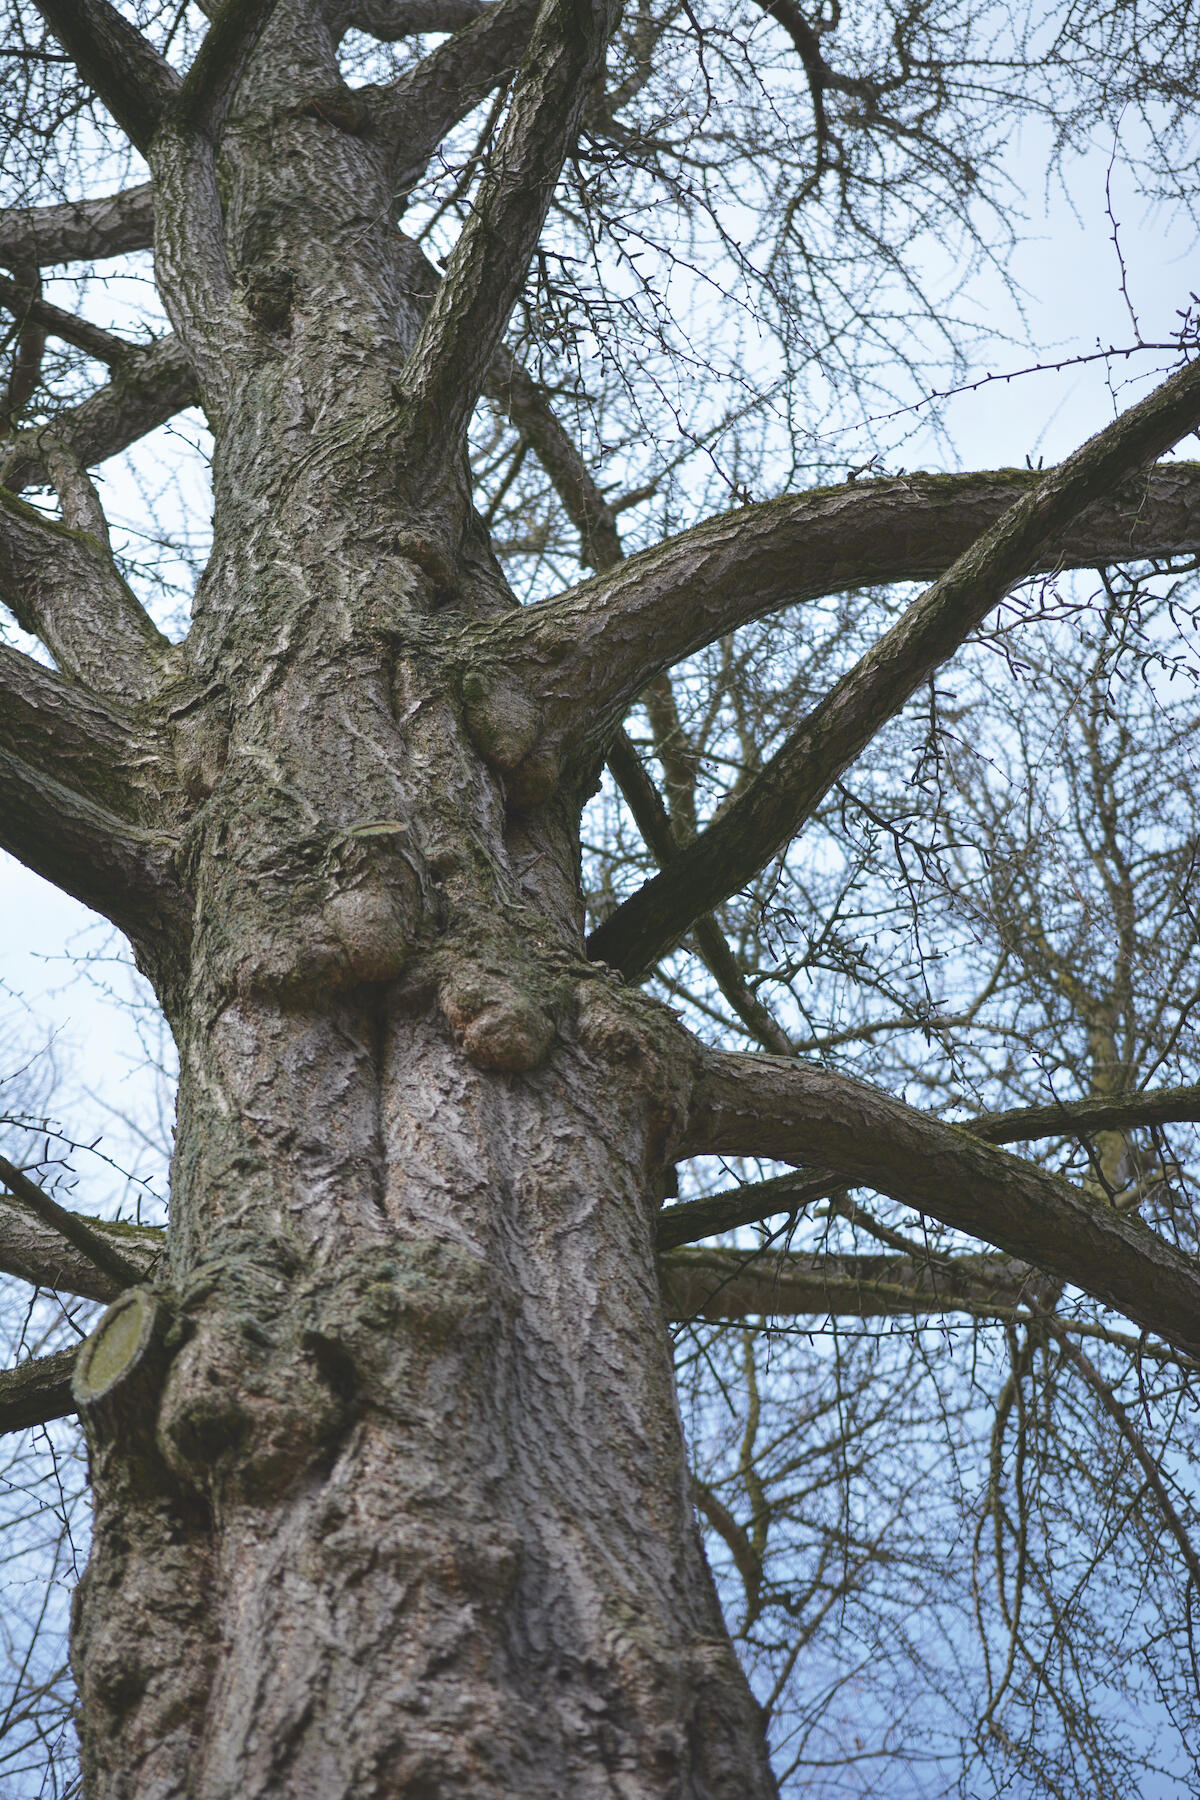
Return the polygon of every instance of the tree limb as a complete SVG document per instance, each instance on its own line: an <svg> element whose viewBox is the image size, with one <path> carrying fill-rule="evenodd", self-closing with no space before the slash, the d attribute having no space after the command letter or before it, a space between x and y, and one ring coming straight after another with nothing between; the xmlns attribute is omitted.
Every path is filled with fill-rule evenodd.
<svg viewBox="0 0 1200 1800"><path fill-rule="evenodd" d="M907 1106L881 1090L842 1075L780 1059L697 1050L700 1060L690 1122L676 1154L719 1153L757 1155L832 1168L846 1186L864 1185L1071 1282L1194 1355L1200 1347L1200 1267L1133 1217L1096 1203L1066 1181Z"/></svg>
<svg viewBox="0 0 1200 1800"><path fill-rule="evenodd" d="M1200 1084L1153 1090L1132 1090L979 1116L965 1124L964 1129L989 1142L999 1144L1062 1137L1084 1138L1102 1130L1129 1130L1170 1123L1200 1123Z"/></svg>
<svg viewBox="0 0 1200 1800"><path fill-rule="evenodd" d="M0 1436L74 1415L77 1410L72 1393L71 1380L78 1349L72 1348L20 1364L15 1369L0 1371Z"/></svg>
<svg viewBox="0 0 1200 1800"><path fill-rule="evenodd" d="M951 1259L940 1259L938 1277L942 1285L923 1300L902 1282L899 1287L877 1284L820 1285L801 1270L793 1271L791 1253L707 1249L696 1252L677 1252L659 1262L667 1314L675 1323L734 1323L752 1319L876 1317L939 1319L954 1312L974 1319L1044 1327L1053 1318L1052 1332L1061 1340L1090 1339L1118 1348L1132 1357L1174 1363L1188 1370L1200 1370L1200 1362L1171 1346L1085 1319L1056 1317L1025 1294L1007 1303L1002 1297L978 1298L971 1291L972 1279L965 1269L961 1292L954 1282ZM676 1257L697 1258L696 1268L676 1268ZM1027 1283L1031 1270L1014 1262L1014 1287L1017 1269L1024 1267Z"/></svg>
<svg viewBox="0 0 1200 1800"><path fill-rule="evenodd" d="M156 278L171 320L188 347L193 365L205 360L215 382L218 360L210 354L217 320L225 324L232 283L225 252L222 205L216 177L215 148L233 95L274 6L275 0L225 0L210 26L190 70L182 82L164 62L165 75L134 119L118 118L152 166L156 196ZM92 53L90 42L77 45L58 28L52 15L81 13L102 23L112 37L120 36L109 17L108 0L42 0L45 15L85 74L84 57ZM113 110L106 90L93 78L98 91Z"/></svg>
<svg viewBox="0 0 1200 1800"><path fill-rule="evenodd" d="M141 1279L141 1268L126 1257L122 1251L88 1221L58 1203L15 1165L0 1155L0 1181L12 1196L28 1209L98 1271L121 1289L134 1285Z"/></svg>
<svg viewBox="0 0 1200 1800"><path fill-rule="evenodd" d="M136 28L106 0L37 0L38 10L79 71L136 148L146 155L162 120L180 90L180 78Z"/></svg>
<svg viewBox="0 0 1200 1800"><path fill-rule="evenodd" d="M138 350L138 346L120 338L40 298L31 299L20 283L0 274L0 305L12 314L81 349L96 360L115 367Z"/></svg>
<svg viewBox="0 0 1200 1800"><path fill-rule="evenodd" d="M716 917L703 913L691 925L690 936L696 949L732 1009L763 1048L775 1054L788 1055L794 1049L786 1033L746 983ZM608 767L643 837L661 867L669 864L679 848L668 812L625 731L621 730L610 747Z"/></svg>
<svg viewBox="0 0 1200 1800"><path fill-rule="evenodd" d="M22 628L41 639L62 671L94 691L133 702L156 693L174 653L171 644L159 632L119 574L106 545L91 531L52 521L0 487L0 596Z"/></svg>
<svg viewBox="0 0 1200 1800"><path fill-rule="evenodd" d="M662 1208L656 1220L656 1244L660 1253L721 1233L731 1231L778 1215L798 1213L828 1197L831 1191L842 1185L841 1178L831 1169L805 1167L777 1177Z"/></svg>
<svg viewBox="0 0 1200 1800"><path fill-rule="evenodd" d="M498 9L479 0L351 0L345 11L341 30L355 29L384 42L393 42L415 35L455 32Z"/></svg>
<svg viewBox="0 0 1200 1800"><path fill-rule="evenodd" d="M36 265L29 262L18 264L14 261L14 271L20 279L4 282L8 297L2 302L13 315L16 325L16 338L4 402L5 424L11 429L31 400L39 384L46 337L44 325L38 316L42 301L40 272Z"/></svg>
<svg viewBox="0 0 1200 1800"><path fill-rule="evenodd" d="M112 921L141 947L164 951L190 943L191 903L174 870L174 841L164 834L147 831L0 748L0 847L55 885Z"/></svg>
<svg viewBox="0 0 1200 1800"><path fill-rule="evenodd" d="M504 344L498 344L483 389L528 440L579 535L581 560L599 572L616 567L624 558L613 511L603 497L582 456L549 405L542 390Z"/></svg>
<svg viewBox="0 0 1200 1800"><path fill-rule="evenodd" d="M0 1194L0 1271L39 1287L108 1303L130 1283L125 1277L119 1280L101 1270L96 1263L26 1205ZM86 1222L92 1234L111 1241L139 1283L144 1280L162 1252L165 1240L163 1232L154 1228L91 1219Z"/></svg>
<svg viewBox="0 0 1200 1800"><path fill-rule="evenodd" d="M11 647L0 645L0 747L24 759L55 779L128 816L136 817L144 800L141 781L133 774L134 765L152 760L139 742L134 720L128 714Z"/></svg>
<svg viewBox="0 0 1200 1800"><path fill-rule="evenodd" d="M651 677L742 624L826 594L940 576L1043 479L1036 471L1002 470L958 475L917 474L826 489L751 506L715 518L624 561L620 566L561 595L478 629L477 662L490 656L514 678L524 677L543 702L539 746L562 756L600 749ZM1095 566L1200 551L1200 464L1169 464L1109 498L1094 502L1043 547L1028 571Z"/></svg>
<svg viewBox="0 0 1200 1800"><path fill-rule="evenodd" d="M986 1142L1001 1144L1060 1137L1084 1138L1101 1129L1133 1129L1173 1122L1200 1122L1200 1087L1186 1087L1127 1093L983 1115L955 1126ZM823 1200L844 1183L835 1170L806 1168L664 1208L658 1215L655 1237L662 1252L787 1213L799 1212Z"/></svg>
<svg viewBox="0 0 1200 1800"><path fill-rule="evenodd" d="M396 188L401 205L419 181L440 141L489 93L512 75L526 46L538 8L538 0L499 0L498 4L476 9L474 18L376 97L372 109L374 125L390 143L397 167Z"/></svg>
<svg viewBox="0 0 1200 1800"><path fill-rule="evenodd" d="M278 0L226 0L212 21L180 89L173 110L174 120L183 131L199 133L214 141L218 138L237 87Z"/></svg>
<svg viewBox="0 0 1200 1800"><path fill-rule="evenodd" d="M962 1255L950 1264L896 1256L749 1250L713 1248L676 1250L659 1260L668 1313L675 1319L728 1320L747 1316L828 1315L867 1318L935 1315L946 1312L1010 1311L1027 1300L1032 1271L1025 1262L997 1255Z"/></svg>
<svg viewBox="0 0 1200 1800"><path fill-rule="evenodd" d="M404 375L402 453L416 477L426 475L432 466L445 467L459 454L467 424L515 301L521 291L564 161L571 150L588 91L602 70L605 47L615 19L615 0L544 0L479 199L447 263L446 274L412 350Z"/></svg>
<svg viewBox="0 0 1200 1800"><path fill-rule="evenodd" d="M152 186L148 183L110 196L31 208L0 210L0 260L9 265L12 259L29 260L42 267L82 260L104 259L151 247L154 227Z"/></svg>
<svg viewBox="0 0 1200 1800"><path fill-rule="evenodd" d="M76 406L62 411L45 427L24 431L0 446L0 482L12 492L45 479L44 445L50 441L69 445L84 466L91 467L117 455L197 400L197 379L180 341L172 334L145 349L134 349L114 373L112 381Z"/></svg>
<svg viewBox="0 0 1200 1800"><path fill-rule="evenodd" d="M630 898L592 935L592 952L630 978L644 974L685 932L692 919L736 893L778 851L793 838L840 775L921 684L948 659L1015 583L1053 554L1060 561L1062 535L1088 505L1193 429L1200 416L1200 363L1185 366L1035 484L965 551L826 695L721 816L683 849L674 862ZM1198 520L1192 519L1187 537L1194 538ZM561 682L556 670L556 704Z"/></svg>

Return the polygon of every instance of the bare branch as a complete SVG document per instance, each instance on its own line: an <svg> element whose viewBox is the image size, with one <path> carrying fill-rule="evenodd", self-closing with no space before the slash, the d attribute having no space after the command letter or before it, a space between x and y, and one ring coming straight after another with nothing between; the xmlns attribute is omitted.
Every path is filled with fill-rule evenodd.
<svg viewBox="0 0 1200 1800"><path fill-rule="evenodd" d="M21 1364L12 1370L0 1371L0 1436L73 1415L77 1409L72 1393L71 1378L78 1351L73 1348Z"/></svg>
<svg viewBox="0 0 1200 1800"><path fill-rule="evenodd" d="M154 224L152 186L147 183L115 195L48 206L0 211L0 261L29 260L42 267L82 260L99 260L149 248L152 244Z"/></svg>
<svg viewBox="0 0 1200 1800"><path fill-rule="evenodd" d="M939 576L1012 508L1015 496L1027 497L1041 477L1023 469L955 475L916 475L855 483L749 507L705 522L554 599L479 628L478 667L490 656L510 681L524 677L542 701L538 756L601 753L625 712L656 673L739 626L786 607L837 592ZM1100 565L1200 551L1200 464L1171 464L1154 469L1142 484L1086 507L1030 564L1030 571Z"/></svg>
<svg viewBox="0 0 1200 1800"><path fill-rule="evenodd" d="M845 1185L864 1185L1061 1277L1194 1354L1200 1346L1200 1267L1137 1220L1093 1201L1066 1181L907 1106L881 1090L810 1065L703 1050L694 1094L692 1117L679 1154L719 1153L755 1155L831 1167Z"/></svg>
<svg viewBox="0 0 1200 1800"><path fill-rule="evenodd" d="M128 1283L102 1271L90 1256L81 1252L55 1228L18 1201L0 1196L0 1270L38 1287L109 1303ZM91 1232L111 1241L127 1264L136 1271L136 1280L143 1281L164 1250L165 1237L160 1229L95 1220L87 1221Z"/></svg>
<svg viewBox="0 0 1200 1800"><path fill-rule="evenodd" d="M748 1316L812 1315L868 1318L936 1315L955 1311L1007 1313L1027 1300L1032 1271L1026 1263L999 1255L965 1255L937 1263L898 1256L746 1250L715 1248L676 1250L659 1260L668 1313L675 1319L731 1320Z"/></svg>
<svg viewBox="0 0 1200 1800"><path fill-rule="evenodd" d="M1042 562L1084 508L1193 429L1200 416L1200 361L1187 365L1041 479L962 555L826 695L727 810L592 935L592 952L630 977L643 974L683 935L692 919L735 893L797 833L835 781L928 676L954 652L1017 581ZM1198 520L1192 519L1186 535L1194 537Z"/></svg>
<svg viewBox="0 0 1200 1800"><path fill-rule="evenodd" d="M92 467L121 452L197 400L197 385L193 369L178 339L172 334L146 349L136 349L123 360L112 381L76 406L59 413L50 426L20 433L0 448L0 482L13 492L45 478L44 447L48 441L69 445L85 467Z"/></svg>
<svg viewBox="0 0 1200 1800"><path fill-rule="evenodd" d="M1139 1429L1127 1409L1117 1397L1113 1387L1083 1352L1071 1342L1059 1321L1044 1313L1045 1323L1058 1342L1064 1356L1080 1375L1133 1453L1158 1503L1166 1523L1182 1554L1194 1587L1200 1592L1200 1557L1173 1502L1158 1458L1151 1454Z"/></svg>
<svg viewBox="0 0 1200 1800"><path fill-rule="evenodd" d="M148 759L133 717L9 646L0 645L0 747L31 762L58 781L135 817L144 796L131 766Z"/></svg>
<svg viewBox="0 0 1200 1800"><path fill-rule="evenodd" d="M414 35L454 32L499 9L480 0L352 0L345 13L343 29L355 29L384 42L394 42Z"/></svg>
<svg viewBox="0 0 1200 1800"><path fill-rule="evenodd" d="M828 1197L831 1191L842 1185L840 1176L830 1169L805 1167L785 1175L670 1206L660 1211L656 1224L656 1245L661 1253L710 1236L760 1222L776 1215L799 1213Z"/></svg>
<svg viewBox="0 0 1200 1800"><path fill-rule="evenodd" d="M459 453L467 424L528 269L563 163L573 144L588 91L602 69L605 48L615 17L615 0L544 0L480 196L449 260L446 275L413 348L404 376L405 453L415 475L425 476L432 462L441 465Z"/></svg>
<svg viewBox="0 0 1200 1800"><path fill-rule="evenodd" d="M710 914L703 914L693 922L690 934L695 947L729 1004L764 1050L781 1055L791 1054L793 1047L787 1035L744 980L718 921ZM639 830L660 866L668 866L679 847L668 812L626 733L621 730L610 748L608 766Z"/></svg>
<svg viewBox="0 0 1200 1800"><path fill-rule="evenodd" d="M247 321L232 309L233 285L225 241L224 208L217 177L216 148L229 105L273 9L275 0L226 0L216 15L172 107L165 111L148 156L152 166L156 198L155 268L157 285L173 325L203 386L211 416L225 391L231 337L244 337Z"/></svg>
<svg viewBox="0 0 1200 1800"><path fill-rule="evenodd" d="M391 142L397 165L396 190L401 203L419 181L440 141L491 91L511 77L526 46L537 11L538 0L501 0L500 4L477 9L475 20L427 55L419 64L379 95L372 108L375 127Z"/></svg>
<svg viewBox="0 0 1200 1800"><path fill-rule="evenodd" d="M743 1583L749 1601L761 1587L763 1575L762 1558L755 1549L749 1537L717 1495L707 1485L693 1476L692 1491L694 1502L709 1524L722 1538L730 1552Z"/></svg>
<svg viewBox="0 0 1200 1800"><path fill-rule="evenodd" d="M226 0L215 16L179 91L173 111L174 121L182 131L198 132L215 141L220 135L233 95L276 4L276 0Z"/></svg>
<svg viewBox="0 0 1200 1800"><path fill-rule="evenodd" d="M977 1320L1044 1328L1052 1318L1051 1331L1062 1341L1089 1339L1121 1350L1131 1357L1174 1364L1188 1371L1200 1370L1200 1362L1169 1345L1088 1319L1053 1316L1026 1294L1007 1304L1002 1298L979 1299L969 1291L973 1280L965 1268L962 1293L957 1290L952 1259L940 1259L938 1279L942 1286L923 1301L907 1289L864 1283L843 1289L836 1285L819 1287L801 1273L794 1284L791 1254L784 1252L737 1251L707 1246L703 1251L676 1252L660 1261L660 1277L669 1318L686 1325L702 1319L715 1323L740 1323L749 1319L877 1317L942 1319L951 1313ZM695 1273L687 1266L676 1268L676 1258L698 1259Z"/></svg>
<svg viewBox="0 0 1200 1800"><path fill-rule="evenodd" d="M91 86L134 146L145 155L181 84L177 74L140 33L106 0L38 0L38 9L87 84Z"/></svg>
<svg viewBox="0 0 1200 1800"><path fill-rule="evenodd" d="M78 529L51 521L12 494L0 488L0 595L22 628L41 639L62 671L96 692L130 700L148 697L157 690L175 653L168 640L160 634L118 572L106 545L91 529Z"/></svg>
<svg viewBox="0 0 1200 1800"><path fill-rule="evenodd" d="M98 361L117 366L138 350L137 346L39 298L30 298L28 291L18 282L0 275L0 306L14 315L81 349Z"/></svg>
<svg viewBox="0 0 1200 1800"><path fill-rule="evenodd" d="M98 1271L121 1288L137 1284L142 1270L88 1221L60 1205L15 1165L0 1156L0 1181L12 1196L24 1205L80 1255L90 1261Z"/></svg>
<svg viewBox="0 0 1200 1800"><path fill-rule="evenodd" d="M1082 1138L1102 1129L1128 1129L1169 1123L1200 1121L1200 1087L1180 1088L1122 1094L985 1115L955 1126L986 1142L1001 1144L1060 1137ZM835 1170L807 1168L668 1207L658 1214L656 1239L660 1252L787 1213L797 1213L827 1198L844 1183Z"/></svg>
<svg viewBox="0 0 1200 1800"><path fill-rule="evenodd" d="M602 496L583 458L547 402L544 392L503 344L498 345L487 375L485 391L530 443L580 537L581 560L598 572L613 568L624 560L613 511Z"/></svg>
<svg viewBox="0 0 1200 1800"><path fill-rule="evenodd" d="M1170 1123L1200 1122L1200 1085L1187 1085L1174 1088L1123 1092L980 1116L963 1127L988 1142L1001 1144L1058 1137L1082 1138L1103 1130L1128 1130Z"/></svg>
<svg viewBox="0 0 1200 1800"><path fill-rule="evenodd" d="M55 885L112 921L140 946L163 951L190 942L191 903L174 870L174 841L164 834L147 831L0 748L0 847Z"/></svg>
<svg viewBox="0 0 1200 1800"><path fill-rule="evenodd" d="M12 282L0 277L8 295L2 302L13 315L16 322L16 339L4 401L4 414L8 429L14 425L31 400L38 387L46 338L44 325L38 316L42 295L40 273L36 265L29 263L18 264L14 259L13 268L19 279Z"/></svg>

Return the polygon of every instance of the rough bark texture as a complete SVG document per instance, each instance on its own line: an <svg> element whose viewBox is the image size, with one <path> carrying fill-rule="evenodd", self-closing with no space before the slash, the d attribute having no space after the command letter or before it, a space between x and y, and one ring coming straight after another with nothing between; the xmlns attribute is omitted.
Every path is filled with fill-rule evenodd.
<svg viewBox="0 0 1200 1800"><path fill-rule="evenodd" d="M670 1019L586 961L579 900L575 790L561 788L533 813L512 810L501 756L480 753L518 727L497 702L472 705L463 633L514 604L471 511L461 456L415 450L407 361L428 305L404 239L363 225L392 206L394 155L303 101L338 86L333 36L317 8L286 6L267 27L221 144L218 208L210 143L178 122L161 94L125 96L154 171L158 272L187 368L158 391L194 381L215 431L215 544L184 656L139 655L151 679L120 702L154 779L116 794L89 774L96 736L54 771L74 784L53 818L56 842L76 823L77 888L129 930L173 1025L183 1062L168 1261L156 1280L155 1337L101 1397L76 1390L91 1449L97 1531L73 1631L88 1791L93 1800L505 1796L754 1796L773 1792L758 1715L722 1626L692 1511L652 1234L663 1163L687 1102ZM608 24L602 8L549 9L495 203L532 242ZM86 580L94 541L66 534L50 581L46 534L11 502L9 584L70 625L66 595L84 583L120 624L121 592ZM439 322L487 361L508 307L446 286ZM417 374L460 413L473 399L433 331ZM38 221L46 236L125 231L113 209ZM115 875L84 780L125 823ZM20 668L43 721L59 691ZM6 829L33 861L31 803Z"/></svg>
<svg viewBox="0 0 1200 1800"><path fill-rule="evenodd" d="M757 1709L725 1636L693 1516L656 1262L655 1215L674 1156L716 1148L797 1158L936 1209L964 1171L980 1185L967 1222L1016 1257L1035 1256L1188 1343L1200 1278L998 1151L947 1127L932 1147L908 1114L776 1063L706 1060L673 1018L586 955L580 894L578 813L627 701L670 659L779 604L858 578L953 573L842 696L822 781L986 611L989 592L1069 548L1196 546L1190 471L1105 511L1105 496L1162 438L1145 438L1074 490L1008 475L976 483L947 524L944 488L919 482L731 518L545 607L518 612L470 500L463 432L488 379L529 415L531 394L497 351L612 29L614 7L586 0L358 7L294 0L227 10L183 84L103 0L44 0L47 19L149 162L154 190L10 219L9 239L44 262L140 244L153 213L157 278L175 336L115 359L114 381L46 432L18 435L0 465L6 487L48 478L61 500L58 524L8 494L0 511L0 581L16 615L52 649L57 671L0 653L0 842L126 930L173 1026L182 1070L167 1256L125 1245L134 1283L101 1328L75 1392L90 1444L97 1525L73 1634L89 1800L757 1800L774 1792ZM183 647L161 640L114 568L85 469L197 397L214 432L214 546ZM395 225L415 158L519 64L471 221L440 285ZM334 55L339 31L385 14L396 31L440 19L464 30L395 91L351 95ZM120 1281L24 1220L9 1260L107 1299ZM892 1311L930 1301L924 1271L882 1258L868 1273ZM623 943L630 968L693 920L672 875L670 919ZM975 1269L1015 1304L1026 1276L1010 1262ZM1195 370L1171 395L1171 429L1197 410ZM720 1308L699 1266L682 1264L698 1306ZM1162 1277L1165 1299L1136 1304L1138 1267ZM30 1379L63 1402L58 1366ZM792 1269L795 1307L822 1297ZM991 562L962 552L988 526ZM741 1269L743 1310L764 1293Z"/></svg>

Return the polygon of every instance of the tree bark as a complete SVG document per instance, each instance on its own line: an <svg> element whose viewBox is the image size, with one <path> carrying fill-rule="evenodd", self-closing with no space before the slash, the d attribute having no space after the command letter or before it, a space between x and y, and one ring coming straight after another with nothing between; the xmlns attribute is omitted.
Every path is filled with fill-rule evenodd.
<svg viewBox="0 0 1200 1800"><path fill-rule="evenodd" d="M182 1069L167 1262L139 1316L155 1323L102 1393L76 1388L92 1457L96 1536L73 1627L85 1770L90 1800L572 1796L764 1796L773 1793L759 1713L725 1634L692 1508L653 1241L663 1163L687 1105L671 1019L586 960L578 881L577 791L555 790L534 811L514 808L496 743L514 726L501 701L471 705L464 628L513 605L471 508L461 455L416 459L404 363L423 322L403 239L363 232L363 217L388 210L391 152L277 96L333 87L332 39L315 12L288 6L269 21L222 143L222 241L197 242L213 221L205 149L174 121L152 140L159 279L214 432L214 545L185 652L138 719L178 775L150 827L167 844L192 910L143 923L131 901L122 915L175 1031Z"/></svg>
<svg viewBox="0 0 1200 1800"><path fill-rule="evenodd" d="M640 1024L596 982L539 1071L480 1068L436 1014L359 993L321 1011L241 1001L189 1046L174 1204L194 1226L172 1291L177 1347L155 1392L155 1438L125 1437L125 1413L90 1425L97 1493L98 1535L76 1632L92 1793L99 1795L722 1795L771 1793L755 1710L724 1634L694 1525L652 1252L651 1163L673 1095L647 1092L630 1051ZM186 1618L166 1655L162 1617ZM179 1546L166 1592L166 1543Z"/></svg>
<svg viewBox="0 0 1200 1800"><path fill-rule="evenodd" d="M153 193L23 213L15 232L54 255L115 253L155 234L156 278L174 335L115 359L114 381L47 431L16 436L0 463L8 487L49 474L60 496L62 524L9 497L0 508L0 581L59 669L0 655L0 842L123 927L158 995L178 1044L182 1080L165 1257L122 1256L72 1226L85 1289L101 1298L130 1278L74 1367L96 1498L93 1549L72 1629L88 1800L763 1800L774 1792L758 1709L724 1631L692 1508L656 1255L655 1217L675 1155L731 1148L804 1160L937 1208L924 1158L932 1142L948 1189L965 1170L983 1194L966 1223L1019 1257L1049 1202L1048 1264L1070 1277L1081 1232L1096 1291L1126 1304L1141 1269L1163 1277L1167 1298L1130 1315L1190 1341L1200 1277L983 1143L784 1064L706 1058L671 1015L587 957L580 892L579 810L628 700L672 658L804 591L794 553L808 534L811 592L845 579L846 495L739 516L546 607L518 611L472 505L464 439L589 98L602 76L611 0L336 7L309 0L227 5L183 81L106 0L41 0L46 18L151 168ZM182 647L159 639L116 569L84 470L196 398L213 433L213 548ZM394 219L430 146L521 64L462 237L436 292ZM870 499L879 577L947 566L935 484L885 484ZM352 93L341 80L336 41L351 21L389 36L436 18L476 20L390 88ZM995 586L1065 543L1095 488L1065 501L987 575ZM58 1365L27 1376L14 1405L62 1404ZM923 1271L877 1264L890 1306L923 1289ZM66 1253L23 1227L16 1252L34 1269ZM884 541L901 511L926 532L900 556ZM1121 505L1082 535L1130 543ZM974 495L991 523L1019 476ZM957 624L920 652L930 668L960 640ZM1154 546L1175 486L1144 526ZM1018 515L1047 508L1048 476Z"/></svg>

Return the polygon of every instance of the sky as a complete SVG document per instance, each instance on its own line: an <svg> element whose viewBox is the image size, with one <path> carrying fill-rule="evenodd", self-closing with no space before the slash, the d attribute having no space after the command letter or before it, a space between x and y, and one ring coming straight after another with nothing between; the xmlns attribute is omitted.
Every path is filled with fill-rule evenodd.
<svg viewBox="0 0 1200 1800"><path fill-rule="evenodd" d="M162 1052L145 1015L113 1001L138 991L136 978L114 960L115 934L72 901L0 853L0 1058L8 1041L28 1052L51 1044L60 1082L59 1114L67 1134L82 1144L98 1138L115 1162L148 1178L150 1194L117 1178L108 1164L85 1154L76 1159L80 1179L72 1202L110 1214L115 1205L154 1218L152 1192L162 1192L160 1084L150 1066ZM1026 200L1036 217L1009 267L1024 301L1024 322L997 276L982 276L972 291L976 306L1011 343L998 342L986 366L1000 372L1132 340L1131 304L1147 340L1168 337L1188 299L1192 236L1144 206L1103 145L1073 172L1073 206L1057 195L1043 211L1037 193ZM1060 458L1113 416L1114 398L1099 364L979 386L948 401L943 416L948 447L928 430L904 446L907 467L999 467ZM1040 181L1043 153L1032 136L1014 147L1010 171L1018 182L1025 167ZM1125 406L1143 390L1138 384L1119 390L1118 403ZM858 460L852 440L847 440L847 464ZM120 500L119 478L113 476L109 490ZM1132 365L1121 364L1117 379L1125 381ZM1143 358L1151 371L1166 359ZM131 1120L146 1127L144 1140ZM1113 243L1115 220L1121 255Z"/></svg>
<svg viewBox="0 0 1200 1800"><path fill-rule="evenodd" d="M981 372L1000 373L1133 340L1132 304L1145 340L1162 340L1177 326L1176 311L1188 303L1191 234L1159 213L1148 211L1104 145L1072 171L1072 205L1056 193L1044 209L1038 192L1025 199L1031 228L1009 265L1025 312L1025 321L995 274L982 275L971 290L977 312L1012 342L999 341ZM146 1100L136 1072L146 1061L137 1023L108 996L116 973L110 967L78 966L72 959L110 955L114 935L73 902L0 853L0 1019L13 1019L24 1043L53 1035L66 1089L72 1090L72 1136L86 1140L99 1131L126 1142L112 1112L143 1109ZM949 399L943 415L948 446L926 429L902 449L906 467L996 467L1059 459L1112 416L1115 404L1102 363L992 382ZM1032 132L1013 147L1009 170L1018 186L1024 169L1040 182L1043 149ZM1128 384L1139 366L1152 373L1165 359L1145 356L1116 364L1116 380ZM1122 407L1145 389L1136 380L1116 393ZM120 476L109 470L108 493L121 503ZM846 439L847 463L858 455L853 439Z"/></svg>

